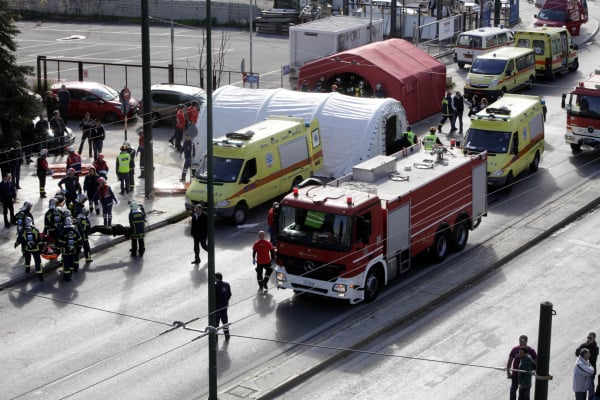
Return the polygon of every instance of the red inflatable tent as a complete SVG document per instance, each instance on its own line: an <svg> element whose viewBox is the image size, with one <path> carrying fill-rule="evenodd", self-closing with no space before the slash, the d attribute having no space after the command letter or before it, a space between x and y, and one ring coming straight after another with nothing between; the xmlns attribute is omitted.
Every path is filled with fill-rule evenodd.
<svg viewBox="0 0 600 400"><path fill-rule="evenodd" d="M445 65L411 43L401 39L390 39L385 41L373 43L325 57L308 63L300 68L298 89L313 90L330 91L334 84L341 92L354 93L357 86L363 80L364 96L371 96L379 82L383 86L384 95L399 100L404 108L409 123L413 123L440 112L442 100L446 91L446 69Z"/></svg>

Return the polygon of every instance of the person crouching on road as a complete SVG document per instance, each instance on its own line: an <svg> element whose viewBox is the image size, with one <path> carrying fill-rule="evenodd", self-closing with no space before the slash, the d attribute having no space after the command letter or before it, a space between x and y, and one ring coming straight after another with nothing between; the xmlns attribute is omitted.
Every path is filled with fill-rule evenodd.
<svg viewBox="0 0 600 400"><path fill-rule="evenodd" d="M96 193L92 199L92 202L100 200L99 201L102 206L102 210L104 221L104 226L112 226L112 207L119 203L114 194L111 188L106 183L105 178L101 177L97 179L98 184L98 188Z"/></svg>
<svg viewBox="0 0 600 400"><path fill-rule="evenodd" d="M130 226L131 250L130 248L131 257L135 257L139 250L140 257L143 257L145 250L144 238L145 230L146 214L143 205L138 205L138 203L133 200L130 204L129 222Z"/></svg>
<svg viewBox="0 0 600 400"><path fill-rule="evenodd" d="M78 194L82 192L82 188L79 182L78 177L74 168L69 168L67 176L61 179L58 183L59 188L65 193L65 199L67 208L72 210Z"/></svg>
<svg viewBox="0 0 600 400"><path fill-rule="evenodd" d="M78 260L80 249L82 243L81 236L78 230L74 225L71 217L66 217L64 225L59 234L58 245L60 249L63 263L63 274L65 281L71 281L72 274L73 272L77 273L79 266Z"/></svg>
<svg viewBox="0 0 600 400"><path fill-rule="evenodd" d="M191 168L192 164L192 160L195 155L195 146L191 139L190 135L186 133L182 147L182 151L184 158L184 162L182 170L180 182L186 182L186 176L187 170Z"/></svg>
<svg viewBox="0 0 600 400"><path fill-rule="evenodd" d="M126 145L122 145L119 153L116 159L116 168L117 176L120 181L120 194L123 195L126 193L129 193L130 184L129 180L130 174L130 160L131 156L128 150Z"/></svg>

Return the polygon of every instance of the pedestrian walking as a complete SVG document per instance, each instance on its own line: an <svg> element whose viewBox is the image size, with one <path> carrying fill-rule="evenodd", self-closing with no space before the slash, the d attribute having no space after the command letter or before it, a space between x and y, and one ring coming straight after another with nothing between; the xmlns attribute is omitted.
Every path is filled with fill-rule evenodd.
<svg viewBox="0 0 600 400"><path fill-rule="evenodd" d="M93 200L98 188L98 178L100 178L96 171L95 167L91 166L89 169L88 175L85 176L83 186L83 190L86 194L89 200L89 210L92 214L96 209L96 215L99 215L100 211L99 203L98 199Z"/></svg>
<svg viewBox="0 0 600 400"><path fill-rule="evenodd" d="M58 99L58 109L66 126L68 123L68 115L67 110L71 99L70 92L67 90L65 85L63 84L57 93Z"/></svg>
<svg viewBox="0 0 600 400"><path fill-rule="evenodd" d="M590 358L591 354L589 349L583 347L580 351L578 358L575 364L573 376L573 390L575 393L575 400L586 400L587 392L593 392L593 377L595 373L595 369L590 362Z"/></svg>
<svg viewBox="0 0 600 400"><path fill-rule="evenodd" d="M95 125L95 120L91 118L90 113L86 112L83 119L79 122L79 128L81 129L82 133L81 141L79 147L78 152L81 156L86 140L88 144L88 149L89 157L92 158L93 146L91 136L91 132Z"/></svg>
<svg viewBox="0 0 600 400"><path fill-rule="evenodd" d="M452 125L453 108L452 101L452 92L448 91L445 98L442 100L441 107L442 117L439 123L437 128L439 133L442 133L442 127L448 119Z"/></svg>
<svg viewBox="0 0 600 400"><path fill-rule="evenodd" d="M134 201L130 202L130 210L129 217L130 231L129 235L131 240L131 247L130 252L132 257L135 257L138 253L142 258L145 251L144 237L145 235L145 230L146 214L143 206Z"/></svg>
<svg viewBox="0 0 600 400"><path fill-rule="evenodd" d="M40 198L46 198L46 193L45 188L46 180L47 176L51 174L51 171L48 164L47 159L48 150L44 147L40 152L36 164L36 174L38 178L39 184L39 188Z"/></svg>
<svg viewBox="0 0 600 400"><path fill-rule="evenodd" d="M98 200L102 206L102 210L104 222L104 226L112 226L112 209L113 205L118 205L119 203L114 194L111 188L106 183L106 179L102 177L97 180L98 184L98 188L95 195L92 199L92 202Z"/></svg>
<svg viewBox="0 0 600 400"><path fill-rule="evenodd" d="M3 209L3 213L5 228L9 228L11 224L15 223L14 203L16 200L17 190L12 182L10 173L8 173L3 175L2 183L0 181L0 200L2 203ZM8 218L10 215L10 219Z"/></svg>
<svg viewBox="0 0 600 400"><path fill-rule="evenodd" d="M230 334L228 322L228 304L232 294L229 283L223 281L223 275L219 272L215 272L215 295L216 299L215 303L216 309L215 309L217 329L222 322L223 325L223 333L227 342L230 338Z"/></svg>
<svg viewBox="0 0 600 400"><path fill-rule="evenodd" d="M260 289L268 290L268 281L273 270L272 265L275 255L275 249L271 242L266 240L266 233L263 231L259 231L258 235L258 239L253 245L252 260L253 258L253 265L256 265L257 282ZM264 279L263 276L263 270L264 272Z"/></svg>
<svg viewBox="0 0 600 400"><path fill-rule="evenodd" d="M519 357L520 359L518 369L519 369L518 376L518 400L530 400L530 394L532 383L532 375L534 372L536 365L531 356L527 351L527 347L524 346L519 348Z"/></svg>
<svg viewBox="0 0 600 400"><path fill-rule="evenodd" d="M207 234L208 220L207 215L203 212L203 208L201 204L196 204L194 207L194 212L192 216L191 234L193 238L194 244L194 249L195 259L190 263L194 264L198 264L201 262L200 255L200 246L206 251L208 251L207 240Z"/></svg>
<svg viewBox="0 0 600 400"><path fill-rule="evenodd" d="M123 195L129 192L130 185L129 181L130 173L130 160L131 156L125 144L120 147L120 152L116 159L116 170L117 176L120 182L120 194Z"/></svg>
<svg viewBox="0 0 600 400"><path fill-rule="evenodd" d="M451 125L451 132L456 132L456 121L458 120L459 124L459 128L458 130L460 135L464 134L463 133L463 123L464 103L464 99L462 95L459 91L456 91L454 97L452 98L453 114Z"/></svg>
<svg viewBox="0 0 600 400"><path fill-rule="evenodd" d="M185 129L186 125L185 106L182 104L178 104L175 119L175 128L174 133L170 139L169 138L169 143L175 147L177 151L181 153L182 149L181 142L183 138L183 133Z"/></svg>
<svg viewBox="0 0 600 400"><path fill-rule="evenodd" d="M196 137L198 133L196 126L199 114L199 105L197 101L192 101L191 105L187 109L186 115L188 124L187 125L187 130L189 134L192 138Z"/></svg>
<svg viewBox="0 0 600 400"><path fill-rule="evenodd" d="M49 121L50 127L53 131L54 137L58 141L54 143L58 146L58 153L62 156L64 156L65 148L65 137L67 134L66 128L66 124L62 117L61 118L61 113L57 110L55 110L52 119Z"/></svg>
<svg viewBox="0 0 600 400"><path fill-rule="evenodd" d="M534 362L537 360L537 354L534 349L527 344L529 338L525 335L521 335L519 338L519 344L511 349L509 353L506 369L508 379L511 379L510 396L510 400L517 400L517 392L519 388L519 375L517 371L521 360L520 353L521 348L525 348L527 353L529 354Z"/></svg>
<svg viewBox="0 0 600 400"><path fill-rule="evenodd" d="M106 134L104 128L99 119L95 119L95 125L90 131L90 139L92 143L93 155L94 160L97 160L99 156L103 150L103 143L105 139Z"/></svg>
<svg viewBox="0 0 600 400"><path fill-rule="evenodd" d="M33 257L34 263L35 271L39 281L43 281L43 271L41 263L41 250L42 246L40 233L38 229L34 226L32 218L26 217L25 224L23 231L17 236L17 243L15 243L15 247L20 245L24 254L25 262L25 273L29 274L31 270L31 260Z"/></svg>
<svg viewBox="0 0 600 400"><path fill-rule="evenodd" d="M44 100L44 104L46 108L46 115L50 118L58 108L58 97L51 91L47 91Z"/></svg>
<svg viewBox="0 0 600 400"><path fill-rule="evenodd" d="M182 170L180 181L185 183L186 179L187 169L191 169L193 157L195 157L195 145L192 141L190 135L186 132L182 148L182 153L184 158L184 162Z"/></svg>
<svg viewBox="0 0 600 400"><path fill-rule="evenodd" d="M595 332L589 332L587 336L586 341L581 344L576 348L575 352L575 356L579 357L582 349L587 348L590 352L590 359L589 357L590 364L594 369L594 371L597 371L596 367L597 363L597 359L599 354L599 348L596 342L596 336ZM593 388L595 376L596 374L594 373L591 378L592 382L592 388L589 392L588 400L593 400L594 396L594 392Z"/></svg>
<svg viewBox="0 0 600 400"><path fill-rule="evenodd" d="M15 141L14 145L9 151L10 173L11 171L12 181L17 190L23 189L20 186L21 167L23 163L23 153L20 141Z"/></svg>

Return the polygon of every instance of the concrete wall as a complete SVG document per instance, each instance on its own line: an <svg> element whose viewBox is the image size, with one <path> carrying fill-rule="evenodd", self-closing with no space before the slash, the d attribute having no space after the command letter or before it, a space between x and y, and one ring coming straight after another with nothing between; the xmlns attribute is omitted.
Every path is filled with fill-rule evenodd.
<svg viewBox="0 0 600 400"><path fill-rule="evenodd" d="M34 11L44 13L63 15L74 15L108 17L113 16L118 17L137 18L141 16L141 0L13 0L8 3L13 10ZM212 2L211 14L218 23L223 24L232 22L248 24L250 1L241 1L231 0L222 2ZM178 20L204 20L206 16L206 1L178 0L173 0L173 19ZM155 19L171 20L171 0L149 0L149 15ZM253 4L253 17L259 16L259 9Z"/></svg>

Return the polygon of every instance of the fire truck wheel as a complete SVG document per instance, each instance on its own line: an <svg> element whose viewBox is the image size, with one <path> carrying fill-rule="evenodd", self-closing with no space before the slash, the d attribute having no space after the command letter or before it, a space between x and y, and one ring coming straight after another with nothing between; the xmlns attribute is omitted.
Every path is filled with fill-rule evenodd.
<svg viewBox="0 0 600 400"><path fill-rule="evenodd" d="M540 156L539 152L536 151L534 158L529 166L530 171L532 172L536 172L538 169L540 160Z"/></svg>
<svg viewBox="0 0 600 400"><path fill-rule="evenodd" d="M368 303L376 299L380 291L383 284L383 275L378 267L373 267L369 272L367 276L365 281L364 296L364 301Z"/></svg>
<svg viewBox="0 0 600 400"><path fill-rule="evenodd" d="M245 203L240 203L236 205L233 215L233 219L234 223L238 225L243 224L246 220L249 213L249 212L248 208Z"/></svg>
<svg viewBox="0 0 600 400"><path fill-rule="evenodd" d="M452 250L457 252L464 249L468 241L469 234L469 230L466 218L462 218L459 222L456 223L452 232L451 237L451 243Z"/></svg>
<svg viewBox="0 0 600 400"><path fill-rule="evenodd" d="M435 236L433 245L431 249L431 255L434 262L439 262L443 261L446 257L448 253L449 243L449 234L447 228L444 228L437 231L436 236Z"/></svg>
<svg viewBox="0 0 600 400"><path fill-rule="evenodd" d="M575 155L580 153L581 151L581 145L572 143L570 146L572 151L572 154Z"/></svg>

